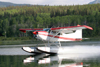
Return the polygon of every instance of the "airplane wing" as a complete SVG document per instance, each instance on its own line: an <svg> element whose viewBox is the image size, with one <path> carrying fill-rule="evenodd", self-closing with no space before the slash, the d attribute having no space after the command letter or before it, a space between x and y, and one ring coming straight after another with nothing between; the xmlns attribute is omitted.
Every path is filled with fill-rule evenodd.
<svg viewBox="0 0 100 67"><path fill-rule="evenodd" d="M69 33L73 32L77 30L83 29L87 29L85 28L93 30L93 28L89 26L83 25L79 25L75 26L63 27L51 28L52 31L60 32L58 31L65 33Z"/></svg>
<svg viewBox="0 0 100 67"><path fill-rule="evenodd" d="M33 29L19 29L20 31L26 33L26 31L39 31L44 29L42 28L37 28Z"/></svg>

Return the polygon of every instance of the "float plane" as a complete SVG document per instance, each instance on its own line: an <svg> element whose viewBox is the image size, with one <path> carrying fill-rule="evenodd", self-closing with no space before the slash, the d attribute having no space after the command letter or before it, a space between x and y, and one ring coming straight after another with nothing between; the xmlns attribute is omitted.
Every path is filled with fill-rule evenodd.
<svg viewBox="0 0 100 67"><path fill-rule="evenodd" d="M44 41L48 41L48 44L44 47L22 47L23 50L30 53L37 53L42 54L40 53L54 54L63 54L67 52L68 50L67 51L66 47L62 47L60 42L65 41L63 42L68 41L80 41L85 38L82 38L82 29L88 29L93 30L93 28L89 26L85 25L76 25L78 26L73 26L63 27L49 28L43 28L29 29L18 29L21 31L25 33L27 32L25 31L32 31L36 38L37 39ZM52 49L51 45L54 44L58 47L53 47Z"/></svg>

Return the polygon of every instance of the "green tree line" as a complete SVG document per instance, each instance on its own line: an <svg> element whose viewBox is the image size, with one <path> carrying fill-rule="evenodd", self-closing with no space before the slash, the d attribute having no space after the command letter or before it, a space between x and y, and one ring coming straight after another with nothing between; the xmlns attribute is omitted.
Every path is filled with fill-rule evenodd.
<svg viewBox="0 0 100 67"><path fill-rule="evenodd" d="M17 6L1 7L0 10L0 36L11 37L17 37L24 36L26 35L18 30L21 28L47 28L51 26L56 27L60 26L58 27L74 26L78 24L83 25L87 25L93 27L94 30L93 31L89 30L84 30L83 32L83 36L90 37L99 36L100 34L100 26L99 28L100 24L100 4L91 4L86 5L80 5L64 6L48 6L50 5L40 6L36 5L32 6Z"/></svg>

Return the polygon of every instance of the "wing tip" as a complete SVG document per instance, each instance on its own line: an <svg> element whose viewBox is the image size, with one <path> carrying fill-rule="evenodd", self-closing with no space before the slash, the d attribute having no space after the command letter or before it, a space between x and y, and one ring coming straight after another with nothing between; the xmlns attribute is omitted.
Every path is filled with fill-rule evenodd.
<svg viewBox="0 0 100 67"><path fill-rule="evenodd" d="M26 33L26 30L20 29L19 28L20 31Z"/></svg>
<svg viewBox="0 0 100 67"><path fill-rule="evenodd" d="M93 30L93 28L89 26L85 25L82 25L85 27L91 30Z"/></svg>

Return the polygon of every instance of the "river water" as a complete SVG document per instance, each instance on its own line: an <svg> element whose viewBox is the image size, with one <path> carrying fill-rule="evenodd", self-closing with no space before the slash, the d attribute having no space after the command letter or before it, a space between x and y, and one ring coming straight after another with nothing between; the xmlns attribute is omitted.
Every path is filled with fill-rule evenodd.
<svg viewBox="0 0 100 67"><path fill-rule="evenodd" d="M59 54L55 55L43 54L36 55L31 53L28 53L22 50L21 48L24 46L30 46L30 47L36 44L30 44L14 45L0 45L0 67L100 67L100 41L88 41L84 42L74 42L62 43L63 48L65 46L71 49L76 51L77 48L78 50L78 52L72 53L69 52L65 54ZM40 43L39 45L41 45Z"/></svg>

